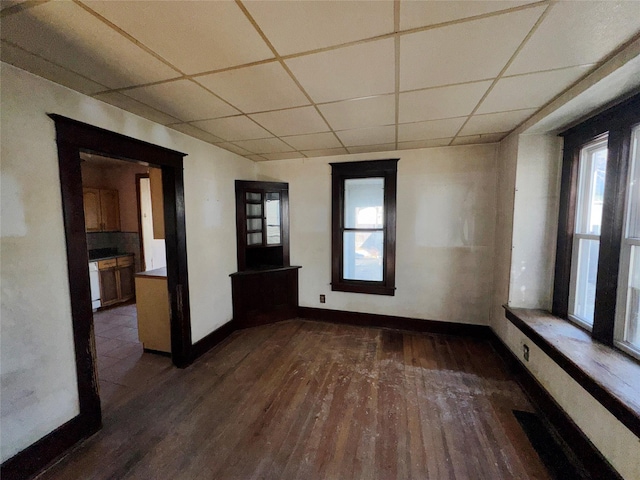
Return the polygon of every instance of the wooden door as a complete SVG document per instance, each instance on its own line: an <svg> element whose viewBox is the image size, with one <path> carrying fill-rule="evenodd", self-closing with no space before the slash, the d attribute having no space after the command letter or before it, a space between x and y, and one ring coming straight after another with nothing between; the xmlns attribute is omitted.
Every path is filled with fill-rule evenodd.
<svg viewBox="0 0 640 480"><path fill-rule="evenodd" d="M94 232L101 231L101 220L100 197L100 190L92 188L83 188L83 200L85 223L85 228L87 232Z"/></svg>
<svg viewBox="0 0 640 480"><path fill-rule="evenodd" d="M119 199L117 190L100 190L100 209L102 221L102 231L120 231Z"/></svg>
<svg viewBox="0 0 640 480"><path fill-rule="evenodd" d="M119 301L119 296L117 276L115 267L104 270L100 270L100 280L101 302L101 306L106 306L115 303Z"/></svg>

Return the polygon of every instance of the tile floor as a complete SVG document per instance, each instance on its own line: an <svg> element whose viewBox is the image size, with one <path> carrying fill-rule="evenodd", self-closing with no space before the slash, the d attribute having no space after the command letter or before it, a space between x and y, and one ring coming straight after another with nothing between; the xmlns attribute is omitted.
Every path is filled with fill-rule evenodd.
<svg viewBox="0 0 640 480"><path fill-rule="evenodd" d="M129 304L94 313L94 324L101 403L103 409L107 409L114 404L134 391L161 375L172 367L171 359L157 354L145 353L142 345L138 340L136 304Z"/></svg>

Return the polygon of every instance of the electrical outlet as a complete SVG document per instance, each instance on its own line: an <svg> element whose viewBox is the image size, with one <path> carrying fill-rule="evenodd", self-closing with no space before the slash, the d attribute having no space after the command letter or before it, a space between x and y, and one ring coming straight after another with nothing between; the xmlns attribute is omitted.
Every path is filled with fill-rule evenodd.
<svg viewBox="0 0 640 480"><path fill-rule="evenodd" d="M529 348L527 344L523 344L522 346L523 350L523 356L524 360L528 362L529 360Z"/></svg>
<svg viewBox="0 0 640 480"><path fill-rule="evenodd" d="M320 293L319 298L320 303L325 303L326 301L325 295Z"/></svg>

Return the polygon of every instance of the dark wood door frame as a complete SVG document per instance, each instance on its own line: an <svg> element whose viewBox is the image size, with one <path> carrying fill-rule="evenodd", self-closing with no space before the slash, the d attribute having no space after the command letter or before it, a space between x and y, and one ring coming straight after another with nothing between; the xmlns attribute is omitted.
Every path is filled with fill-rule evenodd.
<svg viewBox="0 0 640 480"><path fill-rule="evenodd" d="M170 296L172 361L177 367L184 368L194 360L191 335L186 243L183 162L185 154L93 126L55 114L49 114L55 123L67 254L72 320L79 399L80 414L2 464L2 476L9 478L29 478L49 464L76 443L99 430L102 424L100 400L99 396L88 265L88 258L84 215L80 152L84 151L161 168L163 185L168 287Z"/></svg>

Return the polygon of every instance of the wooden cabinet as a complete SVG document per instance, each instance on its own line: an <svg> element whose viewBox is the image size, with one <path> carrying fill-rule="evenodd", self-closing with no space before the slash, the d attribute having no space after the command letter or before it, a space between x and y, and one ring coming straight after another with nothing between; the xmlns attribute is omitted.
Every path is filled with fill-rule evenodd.
<svg viewBox="0 0 640 480"><path fill-rule="evenodd" d="M126 301L135 296L134 269L133 255L98 261L98 265L100 284L100 298L102 307Z"/></svg>
<svg viewBox="0 0 640 480"><path fill-rule="evenodd" d="M236 213L237 235L237 255L239 271L277 267L289 266L288 184L279 182L265 182L236 180Z"/></svg>
<svg viewBox="0 0 640 480"><path fill-rule="evenodd" d="M137 273L135 277L135 282L137 295L136 302L139 339L146 351L153 351L171 353L170 307L167 283L166 268L163 268Z"/></svg>
<svg viewBox="0 0 640 480"><path fill-rule="evenodd" d="M279 182L242 181L236 180L236 209L238 272L231 275L234 319L242 326L258 325L296 317L298 306L298 266L290 266L289 253L289 225L288 184Z"/></svg>
<svg viewBox="0 0 640 480"><path fill-rule="evenodd" d="M86 232L120 231L120 219L118 191L114 190L91 188L83 188L83 196L85 223Z"/></svg>

